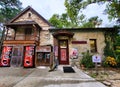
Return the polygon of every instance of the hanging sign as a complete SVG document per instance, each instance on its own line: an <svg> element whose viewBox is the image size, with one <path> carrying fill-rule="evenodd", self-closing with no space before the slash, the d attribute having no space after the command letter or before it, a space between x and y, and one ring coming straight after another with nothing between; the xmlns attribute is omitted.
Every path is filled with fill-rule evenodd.
<svg viewBox="0 0 120 87"><path fill-rule="evenodd" d="M36 52L51 52L51 46L37 46L36 48Z"/></svg>

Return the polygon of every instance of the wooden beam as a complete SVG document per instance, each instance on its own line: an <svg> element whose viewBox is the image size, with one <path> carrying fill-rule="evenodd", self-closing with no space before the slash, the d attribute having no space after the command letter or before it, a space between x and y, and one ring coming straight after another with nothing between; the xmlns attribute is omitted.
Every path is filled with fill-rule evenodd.
<svg viewBox="0 0 120 87"><path fill-rule="evenodd" d="M21 41L17 41L13 40L15 41L4 41L3 44L37 44L37 42L35 41L26 41L22 40L24 41L19 40Z"/></svg>

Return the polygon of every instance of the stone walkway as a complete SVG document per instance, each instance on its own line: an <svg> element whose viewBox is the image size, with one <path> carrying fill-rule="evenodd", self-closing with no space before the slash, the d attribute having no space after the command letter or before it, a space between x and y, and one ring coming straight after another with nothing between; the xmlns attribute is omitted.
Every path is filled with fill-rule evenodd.
<svg viewBox="0 0 120 87"><path fill-rule="evenodd" d="M0 68L0 87L68 87L66 86L71 87L75 87L73 86L78 87L106 87L106 86L87 75L80 70L75 67L73 67L76 73L64 73L63 70L63 66L59 66L57 70L52 72L48 72L49 68L50 67L46 67L30 68L26 69L22 68L4 67Z"/></svg>
<svg viewBox="0 0 120 87"><path fill-rule="evenodd" d="M107 69L102 69L98 70L98 75L97 76L93 76L95 75L95 73L96 71L92 69L88 70L85 70L84 72L89 75L94 77L96 80L101 82L107 86L110 87L120 87L120 68L117 69L113 68L105 68Z"/></svg>

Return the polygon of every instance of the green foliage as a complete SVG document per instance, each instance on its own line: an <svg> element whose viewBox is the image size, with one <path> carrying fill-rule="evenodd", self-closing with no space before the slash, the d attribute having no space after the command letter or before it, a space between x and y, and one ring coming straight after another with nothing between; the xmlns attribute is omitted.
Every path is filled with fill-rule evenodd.
<svg viewBox="0 0 120 87"><path fill-rule="evenodd" d="M116 36L116 40L115 44L116 46L120 46L120 35L118 35ZM119 49L120 49L120 47L116 47Z"/></svg>
<svg viewBox="0 0 120 87"><path fill-rule="evenodd" d="M50 23L54 26L60 28L62 28L62 24L60 20L59 19L59 15L58 14L54 14L49 20Z"/></svg>
<svg viewBox="0 0 120 87"><path fill-rule="evenodd" d="M99 26L102 22L102 20L97 17L99 16L94 16L96 17L90 17L92 18L88 19L88 22L84 22L81 27L86 28L96 28L94 27Z"/></svg>
<svg viewBox="0 0 120 87"><path fill-rule="evenodd" d="M87 2L82 0L65 0L65 3L64 4L66 8L66 13L61 14L63 15L54 14L50 19L49 21L52 25L53 23L53 26L61 28L62 27L75 27L90 28L94 28L95 26L99 26L102 22L102 20L98 18L98 16L93 17L89 19L85 18L85 16L86 15L82 14L82 10L87 6Z"/></svg>
<svg viewBox="0 0 120 87"><path fill-rule="evenodd" d="M65 3L64 4L66 8L66 13L64 13L61 15L57 15L58 16L60 17L54 18L55 17L53 16L57 14L55 14L49 19L51 20L48 21L56 27L60 27L61 29L61 25L63 27L78 27L79 26L81 21L82 21L84 16L82 15L84 14L79 15L79 13L82 7L82 3L80 2L83 0L65 0Z"/></svg>
<svg viewBox="0 0 120 87"><path fill-rule="evenodd" d="M114 44L115 48L115 53L117 64L118 67L120 67L120 37L119 33L116 37L116 40Z"/></svg>
<svg viewBox="0 0 120 87"><path fill-rule="evenodd" d="M68 18L67 14L63 13L62 15L54 14L49 20L50 23L54 26L58 28L67 27L69 27L70 23L68 20L67 22Z"/></svg>
<svg viewBox="0 0 120 87"><path fill-rule="evenodd" d="M85 66L85 68L93 68L94 67L94 63L92 61L92 56L89 52L88 50L87 52L83 53L83 57L81 61L80 60L80 64Z"/></svg>
<svg viewBox="0 0 120 87"><path fill-rule="evenodd" d="M21 5L23 4L18 0L1 0L0 3L0 22L2 23L7 21L14 17L17 13L18 15L18 12L20 12L22 8Z"/></svg>
<svg viewBox="0 0 120 87"><path fill-rule="evenodd" d="M120 1L118 0L89 0L85 1L87 2L86 6L87 5L94 3L100 3L105 4L103 3L107 2L106 9L105 8L104 13L108 14L108 18L111 20L116 18L116 19L120 20ZM120 24L120 21L119 22Z"/></svg>
<svg viewBox="0 0 120 87"><path fill-rule="evenodd" d="M1 41L2 34L2 30L0 28L0 39Z"/></svg>
<svg viewBox="0 0 120 87"><path fill-rule="evenodd" d="M91 18L90 19L90 20L85 18L85 14L84 16L81 20L81 16L83 16L82 11L84 9L90 4L94 3L103 4L105 3L103 2L107 2L106 7L104 11L104 13L108 14L109 17L107 17L111 20L116 18L119 24L120 22L120 4L119 0L85 0L87 1L81 0L65 0L65 3L64 4L66 8L66 12L65 14L67 15L67 19L64 20L68 22L67 25L67 26L66 26L66 22L61 23L62 25L63 26L61 27L68 27L69 24L69 27L84 27L82 28L86 27L85 28L91 27L92 28L96 26L96 25L98 26L102 23L101 18L99 21L98 19L97 21L94 16L94 19ZM89 21L92 19L92 20L96 20L96 21L92 22ZM61 19L58 20L61 21Z"/></svg>
<svg viewBox="0 0 120 87"><path fill-rule="evenodd" d="M105 35L105 41L106 45L104 49L104 54L106 57L109 56L114 57L117 63L117 67L120 67L120 34L119 36L118 31L119 27L115 27L115 31L110 32L106 32ZM104 66L108 66L108 64L104 63L103 64ZM107 58L103 59L106 60L106 59Z"/></svg>
<svg viewBox="0 0 120 87"><path fill-rule="evenodd" d="M82 5L81 2L83 0L65 0L65 3L64 4L67 9L66 10L72 24L76 26L77 24L78 26L78 15Z"/></svg>
<svg viewBox="0 0 120 87"><path fill-rule="evenodd" d="M117 29L115 26L114 31L109 31L105 32L105 41L106 45L104 49L104 54L107 58L107 56L111 56L116 58L115 48L115 44L118 43L117 37L118 35L118 27Z"/></svg>
<svg viewBox="0 0 120 87"><path fill-rule="evenodd" d="M120 54L116 57L117 67L120 68Z"/></svg>
<svg viewBox="0 0 120 87"><path fill-rule="evenodd" d="M106 45L104 49L104 55L107 56L113 56L114 58L114 53L112 41L105 41Z"/></svg>
<svg viewBox="0 0 120 87"><path fill-rule="evenodd" d="M97 74L95 73L90 73L90 75L91 77L96 78L97 76Z"/></svg>
<svg viewBox="0 0 120 87"><path fill-rule="evenodd" d="M120 1L118 0L114 0L112 1L110 2L112 3L108 3L107 7L106 11L107 10L106 12L109 14L109 18L112 19L116 18L120 18Z"/></svg>

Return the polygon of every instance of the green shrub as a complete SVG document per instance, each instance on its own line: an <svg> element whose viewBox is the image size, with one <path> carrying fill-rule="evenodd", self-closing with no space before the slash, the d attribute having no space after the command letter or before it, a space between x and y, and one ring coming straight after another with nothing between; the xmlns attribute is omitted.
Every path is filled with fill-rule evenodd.
<svg viewBox="0 0 120 87"><path fill-rule="evenodd" d="M95 67L93 62L92 61L92 56L89 52L88 50L87 52L83 53L83 57L80 62L80 65L84 65L85 68L94 68Z"/></svg>
<svg viewBox="0 0 120 87"><path fill-rule="evenodd" d="M116 56L117 67L120 68L120 54Z"/></svg>

